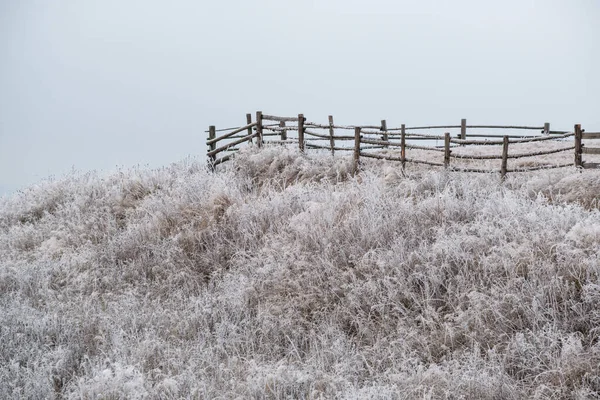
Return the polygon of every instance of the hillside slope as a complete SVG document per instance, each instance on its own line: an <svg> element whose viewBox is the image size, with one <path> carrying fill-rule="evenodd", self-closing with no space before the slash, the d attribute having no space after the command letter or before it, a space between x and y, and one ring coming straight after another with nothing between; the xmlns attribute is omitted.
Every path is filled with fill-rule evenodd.
<svg viewBox="0 0 600 400"><path fill-rule="evenodd" d="M596 207L600 189L600 174L589 171L560 170L510 176L502 185L497 175L472 175L414 168L401 175L394 164L368 163L356 178L349 177L349 158L299 154L279 147L245 151L214 175L191 159L159 170L130 169L103 178L90 173L47 182L0 201L0 398L152 398L306 398L386 399L443 398L519 399L524 398L592 398L600 392L600 214Z"/></svg>

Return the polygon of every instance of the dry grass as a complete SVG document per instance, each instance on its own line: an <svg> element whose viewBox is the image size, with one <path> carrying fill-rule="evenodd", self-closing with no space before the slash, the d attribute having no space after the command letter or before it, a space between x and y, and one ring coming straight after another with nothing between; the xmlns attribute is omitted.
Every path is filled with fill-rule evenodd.
<svg viewBox="0 0 600 400"><path fill-rule="evenodd" d="M349 158L321 155L301 156L289 149L246 150L214 175L192 160L157 170L128 170L102 179L92 174L70 176L40 185L0 201L0 398L270 398L421 399L454 398L510 399L531 398L581 399L598 397L600 359L600 215L597 204L600 175L593 171L560 170L510 175L503 185L497 175L460 174L410 167L404 176L393 163L365 162L359 179L348 176Z"/></svg>

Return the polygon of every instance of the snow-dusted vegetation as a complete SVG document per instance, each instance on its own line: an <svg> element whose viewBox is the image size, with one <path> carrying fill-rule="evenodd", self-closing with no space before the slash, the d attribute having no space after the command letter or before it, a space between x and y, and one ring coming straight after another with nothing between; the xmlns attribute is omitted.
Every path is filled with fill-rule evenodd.
<svg viewBox="0 0 600 400"><path fill-rule="evenodd" d="M0 398L133 399L205 398L406 399L470 398L487 399L555 398L592 399L600 390L600 214L596 206L600 190L600 173L570 169L510 175L503 184L497 174L474 175L411 167L402 175L397 164L365 161L360 175L349 177L350 158L317 154L301 155L280 147L244 151L213 175L201 163L189 160L158 170L127 169L106 178L90 174L69 176L32 187L0 202Z"/></svg>

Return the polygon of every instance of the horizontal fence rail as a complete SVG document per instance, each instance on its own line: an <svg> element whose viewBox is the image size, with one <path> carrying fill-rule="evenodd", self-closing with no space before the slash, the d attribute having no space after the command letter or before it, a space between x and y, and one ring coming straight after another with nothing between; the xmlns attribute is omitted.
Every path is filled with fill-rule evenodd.
<svg viewBox="0 0 600 400"><path fill-rule="evenodd" d="M505 125L468 125L466 119L462 119L460 125L401 126L397 128L388 128L386 119L378 125L335 125L333 116L329 116L327 124L308 122L302 113L295 117L268 115L258 111L253 122L251 114L246 114L246 124L232 128L218 129L214 126L208 128L207 151L209 167L213 169L218 165L230 160L244 143L260 147L266 144L297 145L301 153L308 149L330 151L332 155L339 151L353 153L353 172L359 172L361 158L366 158L400 162L403 169L407 163L442 167L451 171L482 173L500 173L503 180L507 173L524 172L573 166L580 168L600 168L600 162L584 162L581 155L600 155L600 147L586 147L582 139L600 139L600 132L585 132L578 123L572 132L560 130L551 130L549 122L539 126ZM535 161L541 165L508 167L508 160L551 155L570 151L574 154L572 163L551 163ZM526 152L509 153L509 148L513 145L552 141L568 144L564 147ZM468 146L495 146L503 148L500 154L462 154L459 150ZM489 168L455 165L460 159L467 163L477 160L500 160L499 168ZM440 161L425 160L406 156L407 150L415 150L439 154ZM530 135L481 133L481 131L469 132L477 129L536 131L540 133ZM460 130L454 133L435 134L424 130ZM336 134L336 130L353 131L354 135ZM572 146L565 141L573 137ZM425 142L421 146L414 142Z"/></svg>

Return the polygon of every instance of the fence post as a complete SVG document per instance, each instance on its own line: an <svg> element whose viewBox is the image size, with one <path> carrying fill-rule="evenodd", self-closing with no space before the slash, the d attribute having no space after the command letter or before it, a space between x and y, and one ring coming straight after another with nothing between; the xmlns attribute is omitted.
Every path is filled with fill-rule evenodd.
<svg viewBox="0 0 600 400"><path fill-rule="evenodd" d="M501 172L501 179L504 180L507 172L508 149L509 143L509 137L505 135L503 138L503 151L502 155Z"/></svg>
<svg viewBox="0 0 600 400"><path fill-rule="evenodd" d="M248 125L252 123L252 115L249 113L247 113L246 116L246 121ZM247 131L247 134L250 135L252 134L252 127L249 127ZM248 141L249 144L253 143L252 142L252 138L249 138Z"/></svg>
<svg viewBox="0 0 600 400"><path fill-rule="evenodd" d="M334 155L335 149L334 150L335 144L334 133L333 124L334 126L333 116L331 115L328 116L329 125L329 129L330 143L332 157Z"/></svg>
<svg viewBox="0 0 600 400"><path fill-rule="evenodd" d="M575 161L574 159L576 168L581 168L583 163L582 162L582 134L581 125L577 123L574 127L575 133Z"/></svg>
<svg viewBox="0 0 600 400"><path fill-rule="evenodd" d="M262 112L257 110L256 115L256 124L257 122L256 129L257 134L256 138L256 142L258 147L262 147L263 141L263 121Z"/></svg>
<svg viewBox="0 0 600 400"><path fill-rule="evenodd" d="M465 119L461 119L461 139L464 140L466 139L466 126L467 120Z"/></svg>
<svg viewBox="0 0 600 400"><path fill-rule="evenodd" d="M545 121L544 126L542 133L548 135L550 131L550 123Z"/></svg>
<svg viewBox="0 0 600 400"><path fill-rule="evenodd" d="M401 157L402 169L403 171L405 167L406 155L406 145L405 134L406 136L405 128L405 124L401 124Z"/></svg>
<svg viewBox="0 0 600 400"><path fill-rule="evenodd" d="M450 152L451 154L450 146L450 134L451 133L447 132L444 135L445 142L444 149L444 167L447 169L449 167L450 161Z"/></svg>
<svg viewBox="0 0 600 400"><path fill-rule="evenodd" d="M208 166L211 171L214 171L215 167L214 164L216 159L216 155L209 155L208 160ZM216 137L216 127L214 126L209 126L209 140L215 139ZM215 143L211 143L209 146L209 152L215 150L216 148L216 141Z"/></svg>
<svg viewBox="0 0 600 400"><path fill-rule="evenodd" d="M359 127L355 127L355 142L353 158L353 167L352 174L353 176L358 172L360 156L361 133L361 128Z"/></svg>
<svg viewBox="0 0 600 400"><path fill-rule="evenodd" d="M301 153L304 153L305 144L304 141L304 115L302 114L298 114L298 131L299 149Z"/></svg>
<svg viewBox="0 0 600 400"><path fill-rule="evenodd" d="M288 140L287 139L287 130L283 129L282 131L281 129L281 133L280 137L282 141ZM286 125L285 121L280 121L279 125L281 128L285 128Z"/></svg>
<svg viewBox="0 0 600 400"><path fill-rule="evenodd" d="M382 140L387 141L388 141L388 139L387 124L385 118L384 120L381 120L381 126L380 130L383 132L382 139ZM384 148L390 147L388 145L384 145Z"/></svg>

